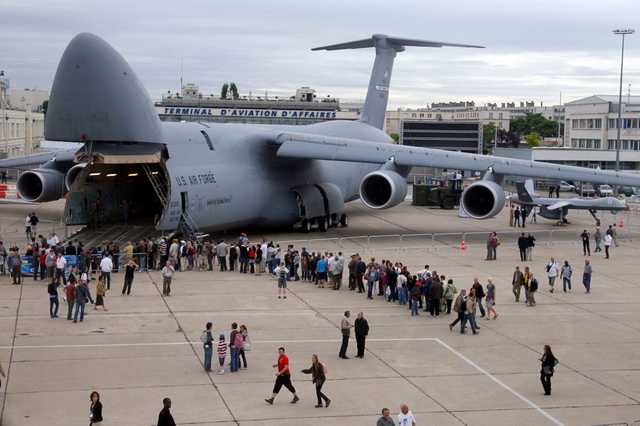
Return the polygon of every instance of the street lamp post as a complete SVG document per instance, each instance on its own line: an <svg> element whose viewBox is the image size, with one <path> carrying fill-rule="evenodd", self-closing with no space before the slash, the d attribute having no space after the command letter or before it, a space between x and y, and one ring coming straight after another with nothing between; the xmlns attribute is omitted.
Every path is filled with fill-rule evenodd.
<svg viewBox="0 0 640 426"><path fill-rule="evenodd" d="M623 75L624 53L624 48L625 36L628 34L632 34L636 31L630 28L614 29L613 34L622 36L621 49L621 62L620 71L619 92L618 115L617 126L616 149L616 171L619 171L620 167L620 153L622 118L622 87Z"/></svg>

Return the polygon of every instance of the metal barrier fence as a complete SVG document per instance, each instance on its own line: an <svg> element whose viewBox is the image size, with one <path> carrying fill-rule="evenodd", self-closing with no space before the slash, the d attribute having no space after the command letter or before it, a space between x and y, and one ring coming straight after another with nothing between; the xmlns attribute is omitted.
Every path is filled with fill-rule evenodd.
<svg viewBox="0 0 640 426"><path fill-rule="evenodd" d="M368 235L328 238L277 241L282 250L291 245L299 249L303 247L310 251L328 251L332 252L350 250L361 253L372 251L396 251L421 250L436 251L451 248L459 249L464 241L464 248L485 248L489 233L482 231L474 231L470 232L409 234ZM536 246L552 247L557 246L581 246L582 242L579 233L574 230L566 230L558 229L529 231L525 228L517 231L502 232L497 235L502 247L510 244L515 247L522 232L535 238ZM640 231L617 229L617 241L626 242L632 242L640 236ZM592 245L595 244L592 236Z"/></svg>

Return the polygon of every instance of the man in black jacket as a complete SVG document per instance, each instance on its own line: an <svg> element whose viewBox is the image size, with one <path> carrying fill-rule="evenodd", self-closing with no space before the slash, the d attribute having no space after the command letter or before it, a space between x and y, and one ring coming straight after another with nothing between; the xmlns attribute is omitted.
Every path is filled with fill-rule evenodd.
<svg viewBox="0 0 640 426"><path fill-rule="evenodd" d="M521 233L521 236L519 237L517 242L520 254L520 258L522 262L527 260L527 256L528 240L524 233Z"/></svg>
<svg viewBox="0 0 640 426"><path fill-rule="evenodd" d="M357 353L356 357L360 358L364 358L365 346L366 341L366 337L369 331L369 326L367 320L363 317L363 313L359 312L356 319L354 323L355 334L357 346Z"/></svg>
<svg viewBox="0 0 640 426"><path fill-rule="evenodd" d="M168 398L163 398L163 408L160 412L158 418L157 426L176 426L175 422L170 411L171 405L171 400Z"/></svg>
<svg viewBox="0 0 640 426"><path fill-rule="evenodd" d="M367 268L366 264L359 255L357 255L356 272L355 270L356 277L356 281L359 293L364 293L365 289L364 288L363 278Z"/></svg>

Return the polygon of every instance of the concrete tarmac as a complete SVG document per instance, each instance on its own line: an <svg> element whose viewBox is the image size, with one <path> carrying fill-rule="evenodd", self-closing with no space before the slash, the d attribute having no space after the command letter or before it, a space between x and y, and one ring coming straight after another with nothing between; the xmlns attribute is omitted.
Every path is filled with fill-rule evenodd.
<svg viewBox="0 0 640 426"><path fill-rule="evenodd" d="M121 296L122 274L114 274L112 289L106 297L107 312L89 310L84 322L75 324L65 319L66 305L61 297L60 319L49 319L45 284L28 278L23 286L11 286L8 277L0 277L0 358L9 378L2 381L2 426L43 425L62 426L87 424L90 391L100 392L104 406L104 425L154 425L164 397L173 399L173 414L179 425L374 425L382 407L390 407L395 419L401 403L408 403L419 425L586 425L629 424L640 419L640 325L640 298L633 217L621 233L626 236L607 261L600 254L592 256L594 274L591 294L585 294L581 281L583 258L577 238L583 227L593 228L589 215L578 215L574 224L556 233L554 241L541 238L531 262L521 263L510 233L505 216L482 222L458 219L452 212L404 206L384 212L370 212L352 204L350 227L336 229L327 234L267 233L249 236L279 241L304 240L308 247L402 261L415 271L427 263L438 272L454 279L458 288L469 288L474 277L493 277L497 287L498 320L477 320L481 328L479 336L448 331L452 315L410 317L408 308L376 298L372 302L354 291L321 289L307 282L291 282L287 299L276 299L276 283L270 276L214 272L181 272L175 277L170 298L161 296L161 275L157 272L136 274L131 296ZM254 349L247 353L248 369L222 375L203 372L200 334L206 321L214 322L214 336L223 331L228 339L231 322L247 325ZM362 310L371 327L365 359L338 360L340 318L347 308L354 314ZM286 347L301 402L293 405L285 388L271 407L262 400L271 394L278 346ZM541 283L536 308L515 303L511 290L511 275L515 264L529 264ZM563 293L559 282L553 295L547 291L544 264L553 255L574 265L573 292ZM313 352L328 366L328 380L323 390L332 400L331 408L314 408L316 401L310 377L298 371L309 366ZM473 238L467 249L460 251L458 238L464 232L480 231L484 234L494 229L504 236L495 262L484 261L483 237ZM553 396L544 396L539 378L542 345L550 344L560 362L553 380ZM539 224L526 227L542 236L558 229L539 217ZM419 236L399 238L398 234L435 234L439 237ZM348 355L355 356L355 341L351 340ZM368 235L391 235L391 237L367 239Z"/></svg>

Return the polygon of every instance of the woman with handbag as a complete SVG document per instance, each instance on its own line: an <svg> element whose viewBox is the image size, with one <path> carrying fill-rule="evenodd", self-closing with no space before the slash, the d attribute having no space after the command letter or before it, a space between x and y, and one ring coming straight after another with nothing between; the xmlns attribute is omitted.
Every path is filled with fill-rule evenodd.
<svg viewBox="0 0 640 426"><path fill-rule="evenodd" d="M555 367L559 362L553 354L549 345L544 345L544 352L542 358L540 359L541 365L540 379L543 386L545 396L546 395L551 395L551 377L553 376Z"/></svg>
<svg viewBox="0 0 640 426"><path fill-rule="evenodd" d="M244 324L240 326L240 332L243 339L243 343L240 349L240 357L245 369L247 368L247 362L245 352L251 351L251 342L249 338L247 328Z"/></svg>
<svg viewBox="0 0 640 426"><path fill-rule="evenodd" d="M317 354L312 354L312 363L310 368L301 370L302 373L312 375L312 383L315 385L317 400L316 408L322 408L323 406L322 402L325 401L325 406L327 409L330 405L331 401L322 391L323 384L326 380L327 371L325 365L319 361Z"/></svg>

